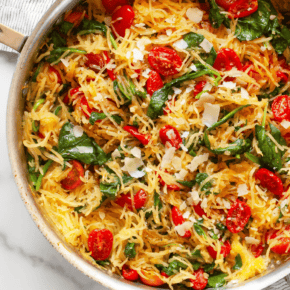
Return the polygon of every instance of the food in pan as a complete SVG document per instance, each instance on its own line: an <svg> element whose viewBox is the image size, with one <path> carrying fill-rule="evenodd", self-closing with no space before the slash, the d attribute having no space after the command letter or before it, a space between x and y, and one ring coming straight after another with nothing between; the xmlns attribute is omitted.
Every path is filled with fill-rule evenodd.
<svg viewBox="0 0 290 290"><path fill-rule="evenodd" d="M28 169L31 187L37 201L65 240L96 266L105 268L132 281L139 281L152 287L167 284L171 288L191 288L198 290L246 280L283 261L290 252L289 174L290 168L290 152L288 146L290 139L289 54L290 32L283 24L283 19L268 0L222 0L203 2L167 0L137 0L130 4L127 0L86 1L65 14L63 20L55 25L40 49L26 89L26 108L23 119L23 142L27 152Z"/></svg>

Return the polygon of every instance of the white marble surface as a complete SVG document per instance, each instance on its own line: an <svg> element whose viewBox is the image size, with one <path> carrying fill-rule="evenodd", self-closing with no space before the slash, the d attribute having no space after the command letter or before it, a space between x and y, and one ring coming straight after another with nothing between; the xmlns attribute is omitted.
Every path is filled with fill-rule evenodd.
<svg viewBox="0 0 290 290"><path fill-rule="evenodd" d="M0 207L0 289L3 290L66 290L106 290L107 288L101 286L81 273L66 261L50 244L43 236L34 223L22 202L13 178L9 161L6 142L6 111L9 89L12 77L17 61L17 55L15 54L0 51L0 89L1 93L0 102L0 152L2 152L0 166Z"/></svg>

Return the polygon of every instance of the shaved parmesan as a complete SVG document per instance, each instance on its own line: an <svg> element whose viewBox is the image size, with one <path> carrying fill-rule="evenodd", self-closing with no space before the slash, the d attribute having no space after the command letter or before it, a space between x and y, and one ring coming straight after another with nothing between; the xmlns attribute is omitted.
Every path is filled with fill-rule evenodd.
<svg viewBox="0 0 290 290"><path fill-rule="evenodd" d="M188 19L195 23L200 23L202 21L203 15L203 11L197 8L188 8L186 12L186 17L187 15Z"/></svg>
<svg viewBox="0 0 290 290"><path fill-rule="evenodd" d="M217 87L224 87L230 89L235 89L236 87L236 83L232 82L227 82L225 81L220 85Z"/></svg>
<svg viewBox="0 0 290 290"><path fill-rule="evenodd" d="M184 210L187 206L185 201L183 201L183 202L180 206L180 210Z"/></svg>
<svg viewBox="0 0 290 290"><path fill-rule="evenodd" d="M197 71L197 69L195 65L193 63L190 67L191 70L193 71Z"/></svg>
<svg viewBox="0 0 290 290"><path fill-rule="evenodd" d="M204 198L202 201L200 206L202 207L200 208L206 209L207 207L207 198Z"/></svg>
<svg viewBox="0 0 290 290"><path fill-rule="evenodd" d="M103 221L105 217L106 216L104 212L100 211L99 212L99 216Z"/></svg>
<svg viewBox="0 0 290 290"><path fill-rule="evenodd" d="M80 153L84 153L86 154L93 153L93 149L92 147L80 146L76 146L76 147L79 152Z"/></svg>
<svg viewBox="0 0 290 290"><path fill-rule="evenodd" d="M80 126L74 126L73 129L73 135L77 138L82 136L84 131L82 127Z"/></svg>
<svg viewBox="0 0 290 290"><path fill-rule="evenodd" d="M190 213L191 212L187 211L183 214L183 218L188 219L190 215Z"/></svg>
<svg viewBox="0 0 290 290"><path fill-rule="evenodd" d="M143 51L145 50L145 46L151 43L151 40L149 38L145 37L144 37L140 39L139 39L136 44L139 49L141 50L139 51Z"/></svg>
<svg viewBox="0 0 290 290"><path fill-rule="evenodd" d="M133 61L135 64L138 60L143 61L144 57L143 53L139 50L140 49L135 48L133 50Z"/></svg>
<svg viewBox="0 0 290 290"><path fill-rule="evenodd" d="M191 229L193 227L193 223L189 221L187 221L185 222L180 225L175 226L175 228L174 228L177 233L181 236L184 236L186 231Z"/></svg>
<svg viewBox="0 0 290 290"><path fill-rule="evenodd" d="M204 40L200 43L200 47L204 49L205 52L209 53L211 50L213 46L208 40L204 38Z"/></svg>
<svg viewBox="0 0 290 290"><path fill-rule="evenodd" d="M135 157L140 159L141 157L141 150L139 148L135 147L131 150L131 154Z"/></svg>
<svg viewBox="0 0 290 290"><path fill-rule="evenodd" d="M246 89L242 88L241 89L241 97L245 99L249 99L249 94Z"/></svg>
<svg viewBox="0 0 290 290"><path fill-rule="evenodd" d="M68 60L62 58L62 59L59 60L64 64L65 67L67 67L69 66L69 64Z"/></svg>
<svg viewBox="0 0 290 290"><path fill-rule="evenodd" d="M170 164L172 159L173 159L175 152L176 148L174 147L169 147L171 148L166 148L165 153L162 159L161 165L161 169L162 168L166 167L169 163Z"/></svg>
<svg viewBox="0 0 290 290"><path fill-rule="evenodd" d="M183 151L188 152L188 148L187 150L186 146L184 146L181 142L180 147Z"/></svg>
<svg viewBox="0 0 290 290"><path fill-rule="evenodd" d="M118 149L115 149L112 154L113 159L114 158L121 157L121 155Z"/></svg>
<svg viewBox="0 0 290 290"><path fill-rule="evenodd" d="M175 91L173 92L178 95L179 94L183 91L182 90L178 88L175 87L171 88Z"/></svg>
<svg viewBox="0 0 290 290"><path fill-rule="evenodd" d="M182 169L181 164L181 159L180 157L174 156L171 163L175 170L179 170L178 171Z"/></svg>
<svg viewBox="0 0 290 290"><path fill-rule="evenodd" d="M173 35L172 34L172 30L171 29L167 29L166 32L167 36Z"/></svg>
<svg viewBox="0 0 290 290"><path fill-rule="evenodd" d="M196 171L199 165L200 165L207 161L209 157L209 155L210 154L207 153L194 157L189 165L187 165L187 168L192 172Z"/></svg>
<svg viewBox="0 0 290 290"><path fill-rule="evenodd" d="M200 98L195 102L195 106L198 107L204 107L204 104L207 103L213 103L215 101L215 97L214 96L207 93L203 93L205 94L202 94Z"/></svg>
<svg viewBox="0 0 290 290"><path fill-rule="evenodd" d="M173 45L175 48L182 50L186 49L188 46L188 44L182 39L180 40L175 42Z"/></svg>
<svg viewBox="0 0 290 290"><path fill-rule="evenodd" d="M237 189L238 195L239 196L243 196L248 194L248 188L246 184L240 184Z"/></svg>
<svg viewBox="0 0 290 290"><path fill-rule="evenodd" d="M187 175L188 171L184 169L181 169L179 173L175 173L176 178L179 180L184 180L185 176Z"/></svg>
<svg viewBox="0 0 290 290"><path fill-rule="evenodd" d="M282 126L286 129L288 129L290 126L290 122L284 119L280 124L282 125L280 126Z"/></svg>
<svg viewBox="0 0 290 290"><path fill-rule="evenodd" d="M183 138L187 138L189 135L189 131L186 131L182 133L181 137Z"/></svg>
<svg viewBox="0 0 290 290"><path fill-rule="evenodd" d="M248 244L253 244L257 245L260 244L260 240L256 239L252 237L245 237L245 242Z"/></svg>
<svg viewBox="0 0 290 290"><path fill-rule="evenodd" d="M212 125L218 121L218 119L220 111L220 106L218 105L207 103L205 103L204 106L204 111L202 120L203 124L207 126L208 127L212 126Z"/></svg>
<svg viewBox="0 0 290 290"><path fill-rule="evenodd" d="M126 171L130 174L129 175L135 178L139 178L144 176L146 174L142 171L139 171L138 168L144 165L143 161L139 158L133 158L125 157L124 161L124 165L121 169L124 171Z"/></svg>

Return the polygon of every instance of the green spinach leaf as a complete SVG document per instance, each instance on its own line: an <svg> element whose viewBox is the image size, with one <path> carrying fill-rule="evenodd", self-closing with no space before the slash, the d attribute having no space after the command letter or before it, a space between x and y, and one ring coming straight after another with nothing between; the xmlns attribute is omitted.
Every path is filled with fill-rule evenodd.
<svg viewBox="0 0 290 290"><path fill-rule="evenodd" d="M241 269L243 265L242 263L242 259L240 255L241 254L237 254L237 256L235 258L235 265L233 266L233 270L239 270Z"/></svg>
<svg viewBox="0 0 290 290"><path fill-rule="evenodd" d="M210 288L215 288L222 287L226 282L224 278L228 276L228 274L221 272L217 272L217 270L214 274L209 276L208 281L207 287Z"/></svg>
<svg viewBox="0 0 290 290"><path fill-rule="evenodd" d="M215 1L216 0L209 0L210 6L211 6L209 15L209 19L211 23L214 28L218 28L223 24L228 28L230 27L230 23L229 19L224 15L226 14L222 14L218 6Z"/></svg>
<svg viewBox="0 0 290 290"><path fill-rule="evenodd" d="M135 258L136 254L135 245L135 243L130 243L128 242L126 246L125 245L125 249L124 252L126 257L130 259Z"/></svg>
<svg viewBox="0 0 290 290"><path fill-rule="evenodd" d="M46 59L49 63L53 63L56 64L60 62L61 57L64 53L65 52L70 52L66 55L70 55L72 53L87 54L87 52L83 50L81 50L74 48L62 47L58 47L50 52L50 55L47 56Z"/></svg>

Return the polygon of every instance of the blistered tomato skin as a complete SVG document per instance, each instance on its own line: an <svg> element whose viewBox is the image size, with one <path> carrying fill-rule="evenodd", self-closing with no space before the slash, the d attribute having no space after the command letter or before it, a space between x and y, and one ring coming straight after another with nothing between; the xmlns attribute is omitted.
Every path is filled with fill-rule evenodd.
<svg viewBox="0 0 290 290"><path fill-rule="evenodd" d="M233 18L242 18L250 15L257 11L258 7L258 1L256 0L238 0L229 7L228 12L230 12Z"/></svg>
<svg viewBox="0 0 290 290"><path fill-rule="evenodd" d="M112 16L112 20L113 32L118 35L122 37L124 37L126 32L126 29L130 29L131 25L132 25L134 20L135 14L132 7L129 5L125 5L115 11Z"/></svg>
<svg viewBox="0 0 290 290"><path fill-rule="evenodd" d="M152 96L154 92L162 88L163 86L163 82L159 73L153 70L152 70L149 75L149 77L146 83L146 85L147 93L151 95L149 96Z"/></svg>
<svg viewBox="0 0 290 290"><path fill-rule="evenodd" d="M116 78L116 76L113 70L112 69L108 69L107 67L107 72L111 80L114 81ZM104 51L105 60L106 64L109 64L111 59L110 59L109 55L107 51Z"/></svg>
<svg viewBox="0 0 290 290"><path fill-rule="evenodd" d="M106 229L96 229L92 231L91 231L88 238L88 247L90 252L92 252L91 256L96 260L98 261L102 261L107 259L110 255L112 249L113 243L113 235L110 230Z"/></svg>
<svg viewBox="0 0 290 290"><path fill-rule="evenodd" d="M283 195L284 187L283 189L283 184L280 178L272 172L269 170L264 168L260 168L256 173L254 177L260 181L261 186L266 188L271 192L276 195L281 196Z"/></svg>
<svg viewBox="0 0 290 290"><path fill-rule="evenodd" d="M288 75L284 73L279 71L279 72L276 73L277 77L279 78L281 82L286 83L287 83L288 79Z"/></svg>
<svg viewBox="0 0 290 290"><path fill-rule="evenodd" d="M133 126L127 125L128 126L124 126L123 129L139 140L143 145L148 145L149 141L150 143L151 135L147 134L143 134L139 133L138 129L137 128Z"/></svg>
<svg viewBox="0 0 290 290"><path fill-rule="evenodd" d="M225 9L226 10L228 10L233 3L237 2L237 0L216 0L217 5Z"/></svg>
<svg viewBox="0 0 290 290"><path fill-rule="evenodd" d="M204 270L201 268L193 272L193 276L194 274L196 278L195 280L191 279L190 278L190 282L192 283L192 288L195 290L203 290L206 286L208 282L208 278L207 280L204 276Z"/></svg>
<svg viewBox="0 0 290 290"><path fill-rule="evenodd" d="M120 6L129 5L129 1L127 0L102 0L102 3L108 14L112 14L116 8Z"/></svg>
<svg viewBox="0 0 290 290"><path fill-rule="evenodd" d="M154 272L150 272L150 273L142 271L142 274L147 278L140 276L141 281L146 285L156 287L160 286L164 284L165 284Z"/></svg>
<svg viewBox="0 0 290 290"><path fill-rule="evenodd" d="M152 48L149 54L148 59L150 66L157 72L163 76L168 76L176 74L180 71L177 70L181 67L182 63L182 60L174 50L164 47L156 47Z"/></svg>
<svg viewBox="0 0 290 290"><path fill-rule="evenodd" d="M233 233L237 233L243 230L249 219L251 215L251 209L246 203L241 201L238 198L233 204L229 210L227 216L226 221L226 225L229 231Z"/></svg>
<svg viewBox="0 0 290 290"><path fill-rule="evenodd" d="M228 240L224 242L221 247L221 255L224 255L222 256L227 257L229 254L231 250L231 245ZM213 259L216 259L217 255L217 251L215 251L213 247L209 246L208 245L207 249L210 255Z"/></svg>
<svg viewBox="0 0 290 290"><path fill-rule="evenodd" d="M159 134L161 140L164 145L168 142L174 147L177 149L179 149L181 144L182 144L182 139L177 129L174 127L170 125L166 125L160 129Z"/></svg>
<svg viewBox="0 0 290 290"><path fill-rule="evenodd" d="M234 50L229 48L222 48L224 49L220 49L217 53L217 57L214 63L213 67L218 70L221 71L228 71L235 67L239 70L241 70L244 68L243 67L240 60L238 56Z"/></svg>
<svg viewBox="0 0 290 290"><path fill-rule="evenodd" d="M273 102L271 107L274 117L275 121L280 122L281 122L284 120L290 121L290 97L286 95L282 95L277 97L276 97Z"/></svg>
<svg viewBox="0 0 290 290"><path fill-rule="evenodd" d="M193 205L194 210L196 213L197 214L201 217L204 215L207 216L205 212L201 207L200 203L196 205Z"/></svg>
<svg viewBox="0 0 290 290"><path fill-rule="evenodd" d="M139 275L137 271L129 268L127 265L124 265L122 269L122 276L127 280L131 281L135 281L139 279Z"/></svg>
<svg viewBox="0 0 290 290"><path fill-rule="evenodd" d="M62 79L60 74L59 71L52 66L49 67L49 72L52 73L56 74L57 78L57 80L58 84L62 84Z"/></svg>
<svg viewBox="0 0 290 290"><path fill-rule="evenodd" d="M66 16L64 20L67 22L69 22L73 24L74 24L75 27L78 27L80 24L83 18L83 14L86 19L87 18L89 17L86 14L84 15L84 11L76 11L74 12L73 12Z"/></svg>
<svg viewBox="0 0 290 290"><path fill-rule="evenodd" d="M83 183L80 178L80 177L84 177L84 169L80 162L76 161L77 160L73 160L69 162L72 164L72 167L66 178L61 181L62 187L67 190L72 190L83 184Z"/></svg>
<svg viewBox="0 0 290 290"><path fill-rule="evenodd" d="M134 199L134 206L136 210L140 209L141 208L145 205L147 198L147 193L142 189L141 189L135 194ZM119 198L115 201L119 206L124 207L126 204L128 208L128 209L133 210L131 194L129 193L125 194L121 194Z"/></svg>
<svg viewBox="0 0 290 290"><path fill-rule="evenodd" d="M172 184L169 185L165 183L163 179L162 179L160 175L159 176L159 181L161 185L162 186L166 186L168 190L179 191L180 189L180 187L178 185Z"/></svg>
<svg viewBox="0 0 290 290"><path fill-rule="evenodd" d="M269 245L274 238L276 241L278 236L278 243L275 242L275 244L272 248L271 246L271 251L277 254L281 255L286 254L290 254L290 238L288 237L283 237L283 233L290 230L290 226L286 226L284 229L280 230L270 230L266 235L266 240Z"/></svg>
<svg viewBox="0 0 290 290"><path fill-rule="evenodd" d="M175 226L183 224L185 221L180 210L175 206L174 206L171 211L172 219ZM186 230L184 235L181 237L186 238L190 238L191 236L191 232L188 230Z"/></svg>
<svg viewBox="0 0 290 290"><path fill-rule="evenodd" d="M95 71L99 71L101 69L105 66L105 61L101 54L88 53L90 54L86 54L87 60L85 64L88 67Z"/></svg>
<svg viewBox="0 0 290 290"><path fill-rule="evenodd" d="M195 85L193 93L194 97L195 97L200 93L201 93L207 82L205 81L200 81Z"/></svg>
<svg viewBox="0 0 290 290"><path fill-rule="evenodd" d="M255 258L258 258L262 253L265 247L264 246L262 242L260 244L256 245L253 244L251 247L251 251Z"/></svg>

